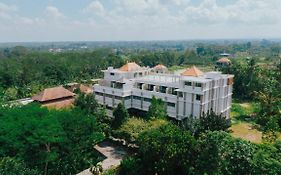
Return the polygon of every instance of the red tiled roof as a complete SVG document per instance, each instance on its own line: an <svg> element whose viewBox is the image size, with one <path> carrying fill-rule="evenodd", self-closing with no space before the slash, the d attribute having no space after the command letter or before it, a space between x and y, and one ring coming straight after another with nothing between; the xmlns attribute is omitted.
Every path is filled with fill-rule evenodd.
<svg viewBox="0 0 281 175"><path fill-rule="evenodd" d="M154 69L167 69L167 67L162 64L159 64L155 66Z"/></svg>
<svg viewBox="0 0 281 175"><path fill-rule="evenodd" d="M68 97L72 97L76 95L70 91L66 89L61 86L57 87L49 88L45 89L36 95L32 97L33 100L41 102L45 102L46 101L58 99Z"/></svg>
<svg viewBox="0 0 281 175"><path fill-rule="evenodd" d="M217 62L225 63L228 62L226 63L231 62L227 57L222 57L224 58L220 58Z"/></svg>
<svg viewBox="0 0 281 175"><path fill-rule="evenodd" d="M181 75L186 76L193 76L197 77L203 75L204 73L199 69L195 66L192 66L192 67L183 72Z"/></svg>
<svg viewBox="0 0 281 175"><path fill-rule="evenodd" d="M131 63L127 63L118 69L121 71L135 71L140 69L141 67L137 64L134 62L129 62Z"/></svg>

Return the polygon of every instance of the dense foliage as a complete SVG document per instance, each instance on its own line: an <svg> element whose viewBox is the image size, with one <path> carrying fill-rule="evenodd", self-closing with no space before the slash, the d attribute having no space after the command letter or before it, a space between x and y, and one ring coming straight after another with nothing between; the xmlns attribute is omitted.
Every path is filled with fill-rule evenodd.
<svg viewBox="0 0 281 175"><path fill-rule="evenodd" d="M22 160L27 166L37 170L45 174L67 174L77 173L95 163L98 161L98 156L93 150L93 144L94 144L102 140L104 136L93 115L89 115L80 110L75 108L67 111L50 111L35 104L25 106L0 109L0 157L7 157L7 156Z"/></svg>
<svg viewBox="0 0 281 175"><path fill-rule="evenodd" d="M180 174L243 174L247 175L258 174L281 174L281 162L280 155L281 151L280 142L277 142L271 145L265 144L258 145L239 139L234 138L227 133L220 131L208 132L202 135L197 140L186 131L180 131L177 127L170 125L166 125L159 128L143 133L139 139L138 138L140 148L137 156L131 157L126 159L122 162L119 170L120 174L150 175L157 174L169 175Z"/></svg>
<svg viewBox="0 0 281 175"><path fill-rule="evenodd" d="M167 124L168 122L168 121L161 119L155 119L147 121L139 118L131 117L133 118L130 118L125 122L121 125L121 127L113 132L114 136L124 139L128 142L131 143L135 143L136 141L143 132L158 128L163 125Z"/></svg>
<svg viewBox="0 0 281 175"><path fill-rule="evenodd" d="M113 114L114 118L111 125L113 129L117 129L118 128L129 118L129 114L123 103L119 103L115 109L113 110Z"/></svg>
<svg viewBox="0 0 281 175"><path fill-rule="evenodd" d="M14 158L6 157L2 157L4 158L0 158L0 174L3 175L14 175L18 174L23 175L39 175L40 173L36 170L31 169L27 167L24 163Z"/></svg>
<svg viewBox="0 0 281 175"><path fill-rule="evenodd" d="M105 69L109 66L120 67L125 61L118 56L113 55L109 49L101 49L93 52L75 52L59 53L55 54L46 52L37 52L25 50L24 52L19 52L18 54L10 53L5 56L0 57L0 91L3 88L5 100L13 100L19 98L27 97L32 95L45 87L64 84L70 82L86 80L93 78L97 78L101 76L101 70Z"/></svg>
<svg viewBox="0 0 281 175"><path fill-rule="evenodd" d="M151 101L151 105L150 105L146 116L147 116L148 119L162 118L163 119L167 117L167 114L165 102L161 99L159 98L158 100L157 98L153 96Z"/></svg>
<svg viewBox="0 0 281 175"><path fill-rule="evenodd" d="M209 131L225 131L230 127L231 123L230 119L228 119L224 116L215 114L215 112L211 110L206 113L204 113L198 118L191 116L187 118L186 118L180 122L180 126L184 129L188 130L193 135L197 137L202 133Z"/></svg>

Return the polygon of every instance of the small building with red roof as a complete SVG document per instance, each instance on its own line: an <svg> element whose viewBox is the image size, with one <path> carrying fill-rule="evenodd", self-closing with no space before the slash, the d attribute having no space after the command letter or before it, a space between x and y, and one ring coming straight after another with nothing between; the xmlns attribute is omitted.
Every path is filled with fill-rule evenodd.
<svg viewBox="0 0 281 175"><path fill-rule="evenodd" d="M216 66L221 67L227 66L231 65L231 61L226 57L224 57L220 58L220 59L216 61Z"/></svg>
<svg viewBox="0 0 281 175"><path fill-rule="evenodd" d="M58 109L70 107L74 104L75 96L76 94L68 90L61 86L59 86L57 87L49 88L45 89L34 96L32 98L34 101L39 103L43 106L50 108L53 108Z"/></svg>

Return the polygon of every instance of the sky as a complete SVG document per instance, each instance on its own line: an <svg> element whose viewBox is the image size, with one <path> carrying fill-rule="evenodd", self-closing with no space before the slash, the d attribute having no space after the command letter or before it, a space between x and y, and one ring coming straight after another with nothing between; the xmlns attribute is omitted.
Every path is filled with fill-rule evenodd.
<svg viewBox="0 0 281 175"><path fill-rule="evenodd" d="M281 0L0 0L0 42L64 41L120 41L143 40L178 40L201 39L244 39L281 38Z"/></svg>

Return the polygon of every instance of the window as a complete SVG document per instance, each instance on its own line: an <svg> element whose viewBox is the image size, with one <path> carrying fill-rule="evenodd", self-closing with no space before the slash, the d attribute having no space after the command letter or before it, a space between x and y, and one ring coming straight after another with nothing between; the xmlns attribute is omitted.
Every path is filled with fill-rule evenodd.
<svg viewBox="0 0 281 175"><path fill-rule="evenodd" d="M116 96L115 95L115 99L120 100L122 100L122 97Z"/></svg>
<svg viewBox="0 0 281 175"><path fill-rule="evenodd" d="M178 96L182 98L183 96L183 92L178 91Z"/></svg>
<svg viewBox="0 0 281 175"><path fill-rule="evenodd" d="M114 88L115 86L115 82L112 81L111 83L111 87Z"/></svg>
<svg viewBox="0 0 281 175"><path fill-rule="evenodd" d="M160 86L160 92L162 93L166 93L166 91L167 87L163 86Z"/></svg>
<svg viewBox="0 0 281 175"><path fill-rule="evenodd" d="M141 97L137 96L133 96L133 99L136 100L141 100Z"/></svg>
<svg viewBox="0 0 281 175"><path fill-rule="evenodd" d="M149 102L151 102L151 99L149 98L144 98L144 101Z"/></svg>
<svg viewBox="0 0 281 175"><path fill-rule="evenodd" d="M195 87L202 87L202 83L195 83Z"/></svg>
<svg viewBox="0 0 281 175"><path fill-rule="evenodd" d="M173 95L177 95L177 92L175 88L173 88L172 87L171 92Z"/></svg>
<svg viewBox="0 0 281 175"><path fill-rule="evenodd" d="M233 83L233 78L228 78L227 81L227 85L232 85Z"/></svg>
<svg viewBox="0 0 281 175"><path fill-rule="evenodd" d="M111 77L112 76L116 75L114 73L110 73Z"/></svg>
<svg viewBox="0 0 281 175"><path fill-rule="evenodd" d="M112 95L109 94L105 94L106 97L111 98L112 98Z"/></svg>
<svg viewBox="0 0 281 175"><path fill-rule="evenodd" d="M185 86L192 86L192 82L188 81L186 83L185 81Z"/></svg>
<svg viewBox="0 0 281 175"><path fill-rule="evenodd" d="M201 101L201 95L196 94L196 99L197 101Z"/></svg>
<svg viewBox="0 0 281 175"><path fill-rule="evenodd" d="M142 87L143 83L136 83L136 88L141 89L142 89Z"/></svg>
<svg viewBox="0 0 281 175"><path fill-rule="evenodd" d="M134 78L138 77L137 76L137 73L134 73Z"/></svg>
<svg viewBox="0 0 281 175"><path fill-rule="evenodd" d="M148 89L146 90L153 91L154 89L154 85L148 84Z"/></svg>
<svg viewBox="0 0 281 175"><path fill-rule="evenodd" d="M114 87L118 89L122 89L123 87L123 83L116 83Z"/></svg>
<svg viewBox="0 0 281 175"><path fill-rule="evenodd" d="M167 106L171 107L175 107L175 103L167 102Z"/></svg>
<svg viewBox="0 0 281 175"><path fill-rule="evenodd" d="M142 72L140 72L139 74L140 78L142 76Z"/></svg>
<svg viewBox="0 0 281 175"><path fill-rule="evenodd" d="M95 92L95 95L103 96L103 93L97 92Z"/></svg>
<svg viewBox="0 0 281 175"><path fill-rule="evenodd" d="M124 97L124 100L130 100L131 98L131 96L128 96Z"/></svg>

